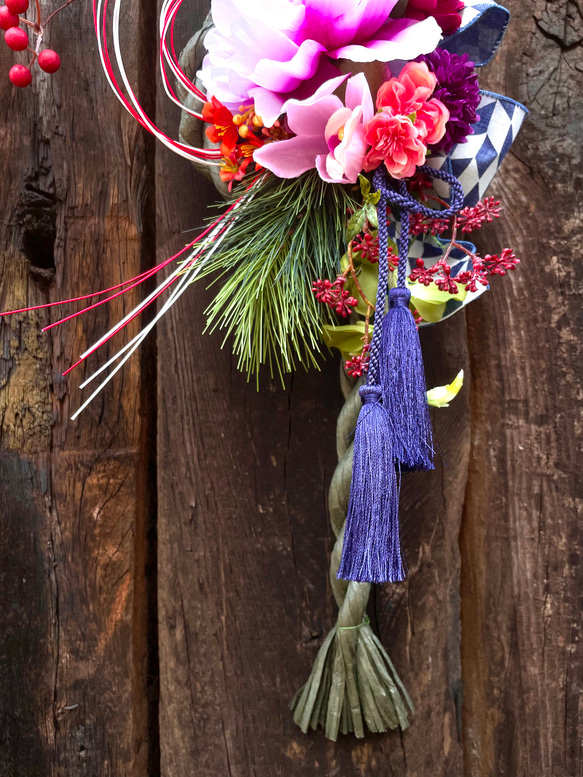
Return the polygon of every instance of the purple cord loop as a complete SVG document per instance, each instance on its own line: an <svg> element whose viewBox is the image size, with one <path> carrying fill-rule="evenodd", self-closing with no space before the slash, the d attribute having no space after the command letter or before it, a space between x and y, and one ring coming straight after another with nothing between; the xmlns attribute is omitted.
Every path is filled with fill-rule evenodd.
<svg viewBox="0 0 583 777"><path fill-rule="evenodd" d="M443 181L450 186L450 207L442 210L436 210L427 207L415 199L408 191L406 180L396 181L389 176L382 164L375 173L375 185L381 192L381 199L384 191L386 202L398 206L401 210L401 228L398 242L399 256L399 262L397 280L398 287L404 288L406 284L410 231L410 213L419 213L428 218L448 218L459 212L463 208L465 195L461 185L455 176L442 170L437 170L427 165L419 167L419 172ZM379 200L379 243L382 248L381 232L386 232L388 238L388 227L386 218L380 217L382 211ZM380 255L381 259L385 256L381 249Z"/></svg>

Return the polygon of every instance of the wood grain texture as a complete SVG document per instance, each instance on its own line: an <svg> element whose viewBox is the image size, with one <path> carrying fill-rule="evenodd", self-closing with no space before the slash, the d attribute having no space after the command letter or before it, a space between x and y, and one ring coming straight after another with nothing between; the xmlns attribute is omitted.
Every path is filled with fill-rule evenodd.
<svg viewBox="0 0 583 777"><path fill-rule="evenodd" d="M67 420L82 398L76 387L85 372L60 377L81 352L129 309L130 299L102 308L45 335L39 330L63 309L18 315L1 321L0 396L0 552L1 556L0 773L4 777L51 775L129 775L138 762L139 743L147 738L145 719L136 722L138 669L133 650L136 515L140 501L136 488L140 449L140 361L134 361L75 424ZM5 84L0 92L2 123L2 197L0 309L9 309L72 297L110 286L140 272L143 252L140 224L147 192L144 187L146 164L143 141L132 120L123 114L98 67L90 5L78 2L56 19L46 39L62 56L63 68L53 79L37 70L32 89L20 91ZM125 31L131 41L138 21L137 3L128 15ZM4 46L0 55L0 71L6 74L13 57Z"/></svg>
<svg viewBox="0 0 583 777"><path fill-rule="evenodd" d="M507 206L504 219L481 240L492 252L511 244L523 261L513 276L492 284L494 291L467 312L472 384L472 448L462 534L462 634L465 776L492 775L574 777L581 774L581 689L582 685L581 624L581 420L582 338L581 187L583 24L580 8L573 2L509 2L514 18L501 54L486 75L489 87L517 97L531 107L530 117L493 188Z"/></svg>
<svg viewBox="0 0 583 777"><path fill-rule="evenodd" d="M321 733L304 736L293 724L287 702L307 677L319 646L336 619L326 570L333 541L326 516L326 493L335 463L335 423L342 401L335 358L319 372L296 373L285 390L263 375L259 394L237 371L219 336L201 335L210 291L195 284L164 320L140 359L130 363L93 407L73 425L67 419L80 400L77 378L62 380L62 371L139 297L94 312L66 328L41 335L50 315L36 312L0 322L0 777L158 777L494 777L578 777L581 773L581 485L581 370L582 16L577 3L509 0L514 21L496 61L481 73L484 86L520 98L533 112L491 190L507 205L503 219L480 238L491 253L510 243L522 259L520 267L465 313L422 334L429 385L444 384L465 367L466 387L449 409L433 412L442 461L435 472L407 476L403 481L402 518L409 577L404 585L377 588L368 611L417 708L407 732L328 743ZM98 70L89 7L78 2L56 23L49 43L63 54L63 70L26 92L0 91L1 133L0 308L37 304L109 286L170 255L187 241L184 231L201 226L215 191L185 163L148 143L116 103ZM178 126L178 113L155 91L151 59L155 3L135 3L125 21L130 71L141 70L139 88L169 132ZM194 0L183 18L185 39L205 17L209 2ZM0 53L2 73L12 61L4 48Z"/></svg>

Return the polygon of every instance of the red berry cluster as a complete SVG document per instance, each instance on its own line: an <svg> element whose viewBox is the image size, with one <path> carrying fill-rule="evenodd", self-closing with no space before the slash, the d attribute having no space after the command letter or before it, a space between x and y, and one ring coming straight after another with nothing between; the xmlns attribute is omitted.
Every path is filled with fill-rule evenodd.
<svg viewBox="0 0 583 777"><path fill-rule="evenodd" d="M500 256L487 254L484 258L477 255L472 256L473 269L458 274L455 278L451 278L451 268L444 259L439 260L436 264L429 268L425 268L423 259L416 259L416 267L409 276L409 280L428 286L433 282L440 290L453 294L458 294L460 284L467 291L475 293L478 289L478 284L488 286L488 277L497 275L504 276L506 272L515 269L520 262L510 248L505 248Z"/></svg>
<svg viewBox="0 0 583 777"><path fill-rule="evenodd" d="M456 228L463 233L470 233L482 227L484 223L492 222L494 218L500 218L501 205L493 196L478 202L475 206L464 208L456 217ZM410 219L410 233L415 236L426 234L439 236L446 232L451 225L451 219L438 217L434 218L427 217L420 213L414 213Z"/></svg>
<svg viewBox="0 0 583 777"><path fill-rule="evenodd" d="M413 235L430 234L435 235L441 235L450 227L450 220L447 218L429 218L420 213L413 213L410 219L410 233Z"/></svg>
<svg viewBox="0 0 583 777"><path fill-rule="evenodd" d="M373 264L379 263L379 245L378 236L370 234L365 227L362 233L356 236L353 241L353 252L358 253L361 260L366 260ZM394 250L392 246L388 246L388 257L389 271L392 272L398 267L398 258L395 254Z"/></svg>
<svg viewBox="0 0 583 777"><path fill-rule="evenodd" d="M362 377L368 371L369 361L370 344L365 344L362 353L345 362L345 369L348 376L356 378Z"/></svg>
<svg viewBox="0 0 583 777"><path fill-rule="evenodd" d="M499 218L501 209L500 202L493 197L490 197L478 202L475 207L466 207L457 215L457 224L462 232L469 233L480 228L485 223L492 222L494 218Z"/></svg>
<svg viewBox="0 0 583 777"><path fill-rule="evenodd" d="M16 86L22 88L29 86L32 80L31 66L36 60L40 68L44 71L51 74L56 72L59 68L61 63L59 55L51 49L45 49L37 53L29 44L29 36L26 30L19 26L21 22L32 28L34 34L38 35L40 41L42 37L42 29L39 19L34 23L19 16L28 10L30 0L6 0L5 5L0 6L0 28L5 31L5 42L10 49L17 52L28 50L31 54L32 58L28 65L18 64L13 65L9 72L9 79Z"/></svg>
<svg viewBox="0 0 583 777"><path fill-rule="evenodd" d="M359 253L361 260L367 260L374 265L379 262L379 245L378 238L372 235L367 231L364 232L356 236L353 241L353 250Z"/></svg>
<svg viewBox="0 0 583 777"><path fill-rule="evenodd" d="M339 275L334 283L327 279L323 280L319 279L313 282L312 290L315 295L318 302L327 305L339 315L346 318L354 311L352 309L358 304L358 300L351 296L344 286L347 280L345 276Z"/></svg>

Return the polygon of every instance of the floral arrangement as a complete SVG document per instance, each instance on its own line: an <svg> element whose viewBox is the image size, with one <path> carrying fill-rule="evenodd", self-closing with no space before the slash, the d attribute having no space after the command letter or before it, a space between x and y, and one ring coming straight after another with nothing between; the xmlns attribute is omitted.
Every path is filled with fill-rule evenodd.
<svg viewBox="0 0 583 777"><path fill-rule="evenodd" d="M467 238L500 216L501 204L485 192L521 126L527 109L514 101L480 89L476 69L493 57L508 23L508 11L490 0L231 0L211 0L212 27L203 41L207 52L196 78L185 71L174 49L174 28L182 0L164 0L160 18L161 69L167 94L204 133L199 147L171 138L154 124L137 100L124 67L119 29L121 0L114 0L111 21L106 0L93 0L100 57L110 85L135 119L177 154L214 173L225 188L226 206L205 230L176 255L118 287L98 292L100 306L166 269L165 277L155 290L79 358L74 369L158 299L160 308L143 330L83 384L109 371L75 415L81 412L131 356L156 323L196 279L210 278L219 289L207 312L209 330L222 329L230 339L241 370L257 376L263 363L280 376L302 364L317 367L319 354L329 346L341 351L346 375L355 382L360 414L342 434L351 440L330 490L338 504L337 482L352 465L342 523L335 525L338 556L333 562L334 578L344 580L336 601L360 601L360 621L347 626L342 605L337 625L323 644L310 679L294 700L295 718L304 731L322 725L332 740L341 730L363 736L363 720L373 732L406 725L409 700L386 653L370 629L365 610L370 582L403 581L407 568L401 552L398 517L401 473L432 468L434 450L428 406L447 407L463 385L463 372L450 385L427 390L417 329L438 323L487 291L492 276L503 276L520 263L510 248L483 256ZM114 59L107 44L110 20L114 36Z"/></svg>

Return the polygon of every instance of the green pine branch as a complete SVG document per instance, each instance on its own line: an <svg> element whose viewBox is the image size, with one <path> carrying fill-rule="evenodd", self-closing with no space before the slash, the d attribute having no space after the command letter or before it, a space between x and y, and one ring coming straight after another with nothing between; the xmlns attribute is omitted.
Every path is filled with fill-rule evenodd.
<svg viewBox="0 0 583 777"><path fill-rule="evenodd" d="M339 260L345 249L344 239L347 209L360 208L359 188L325 183L314 170L298 178L284 181L269 175L260 185L261 189L244 208L218 250L206 265L200 277L214 275L211 285L220 285L219 291L207 310L207 331L223 330L226 340L230 340L240 369L249 375L258 373L262 364L267 364L272 374L283 375L294 370L299 363L306 367L317 366L322 347L321 334L323 325L335 320L329 308L317 303L311 290L312 282L318 278L334 278L339 271Z"/></svg>

